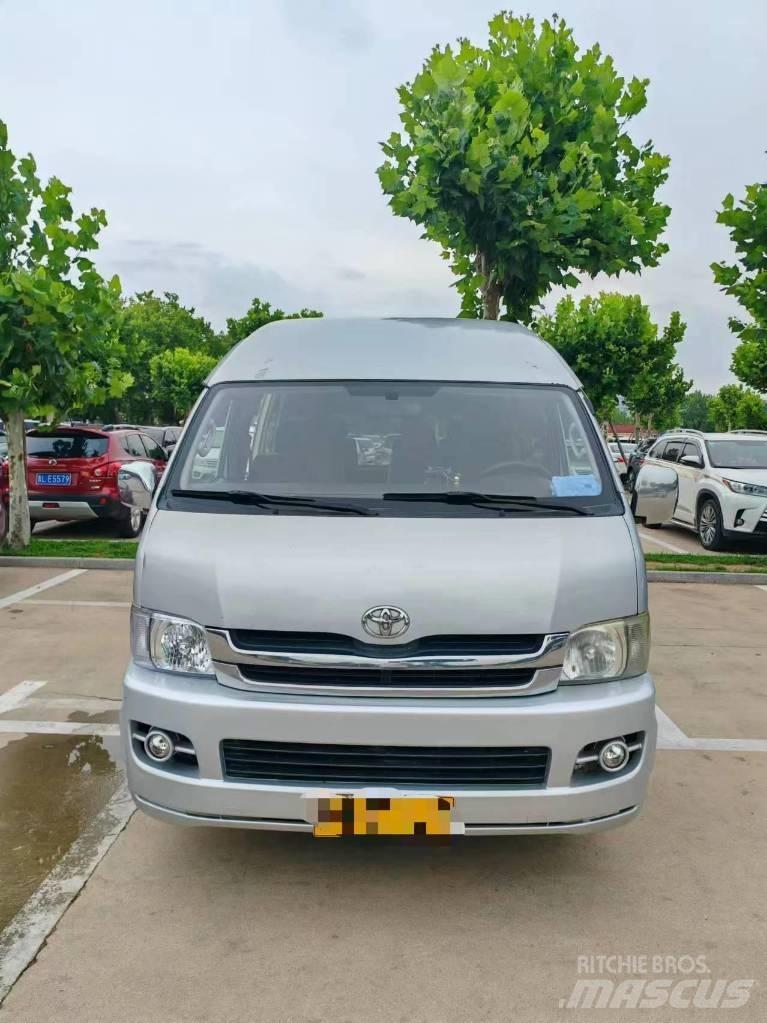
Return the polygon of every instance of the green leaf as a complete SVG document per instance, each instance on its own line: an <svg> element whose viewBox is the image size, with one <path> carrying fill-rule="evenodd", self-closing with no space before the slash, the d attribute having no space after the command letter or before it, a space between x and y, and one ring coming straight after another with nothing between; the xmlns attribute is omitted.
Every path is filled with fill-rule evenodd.
<svg viewBox="0 0 767 1023"><path fill-rule="evenodd" d="M453 89L462 83L466 75L465 69L458 64L448 52L434 62L432 69L432 77L438 88L443 91Z"/></svg>
<svg viewBox="0 0 767 1023"><path fill-rule="evenodd" d="M481 186L481 179L480 175L466 168L459 174L459 183L468 191L473 194L478 194Z"/></svg>
<svg viewBox="0 0 767 1023"><path fill-rule="evenodd" d="M377 171L380 183L385 194L393 194L402 188L401 176L398 170L390 164L383 164Z"/></svg>
<svg viewBox="0 0 767 1023"><path fill-rule="evenodd" d="M434 76L428 72L424 70L415 77L412 87L412 92L415 97L419 99L423 99L436 93L437 89L437 83Z"/></svg>

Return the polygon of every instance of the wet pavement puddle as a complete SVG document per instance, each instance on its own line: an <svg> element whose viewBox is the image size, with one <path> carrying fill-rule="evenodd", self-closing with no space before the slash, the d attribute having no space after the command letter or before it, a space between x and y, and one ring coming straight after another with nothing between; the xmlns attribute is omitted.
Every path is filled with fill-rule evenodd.
<svg viewBox="0 0 767 1023"><path fill-rule="evenodd" d="M0 931L4 928L66 853L85 827L102 810L121 782L119 736L31 734L20 732L0 734L0 863L3 867L0 888Z"/></svg>

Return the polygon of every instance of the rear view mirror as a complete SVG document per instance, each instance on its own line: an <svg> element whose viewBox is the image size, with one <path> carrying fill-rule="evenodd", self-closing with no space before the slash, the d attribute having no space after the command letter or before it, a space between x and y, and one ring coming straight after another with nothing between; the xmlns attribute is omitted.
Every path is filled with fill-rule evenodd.
<svg viewBox="0 0 767 1023"><path fill-rule="evenodd" d="M636 519L651 525L659 525L672 517L676 507L678 494L678 477L676 471L669 466L644 463L636 478L631 507Z"/></svg>
<svg viewBox="0 0 767 1023"><path fill-rule="evenodd" d="M703 469L703 462L700 456L694 455L685 455L680 460L680 464L694 468Z"/></svg>
<svg viewBox="0 0 767 1023"><path fill-rule="evenodd" d="M151 462L135 461L120 468L118 475L118 485L121 503L127 507L138 508L143 512L148 511L157 482L157 470Z"/></svg>

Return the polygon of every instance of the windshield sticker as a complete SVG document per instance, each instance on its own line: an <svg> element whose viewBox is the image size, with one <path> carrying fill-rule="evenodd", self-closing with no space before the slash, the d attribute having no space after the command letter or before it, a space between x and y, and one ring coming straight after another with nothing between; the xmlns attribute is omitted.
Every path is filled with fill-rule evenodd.
<svg viewBox="0 0 767 1023"><path fill-rule="evenodd" d="M601 494L601 484L593 474L583 474L568 476L554 476L551 481L552 495L559 497L592 496Z"/></svg>

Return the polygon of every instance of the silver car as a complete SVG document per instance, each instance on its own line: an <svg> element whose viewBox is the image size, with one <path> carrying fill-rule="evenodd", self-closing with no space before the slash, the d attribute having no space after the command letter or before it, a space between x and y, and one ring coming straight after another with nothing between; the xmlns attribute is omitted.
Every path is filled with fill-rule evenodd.
<svg viewBox="0 0 767 1023"><path fill-rule="evenodd" d="M131 661L125 677L122 723L131 792L140 809L167 821L336 835L397 833L489 835L588 832L627 822L638 814L653 763L656 733L653 682L648 672L649 628L644 557L614 467L578 380L556 352L534 334L517 325L469 320L305 320L282 321L263 328L233 349L210 376L156 492L152 466L131 464L120 473L122 500L150 511L136 562ZM389 437L390 457L371 460L359 437ZM208 459L213 437L218 455L202 477L199 460Z"/></svg>

